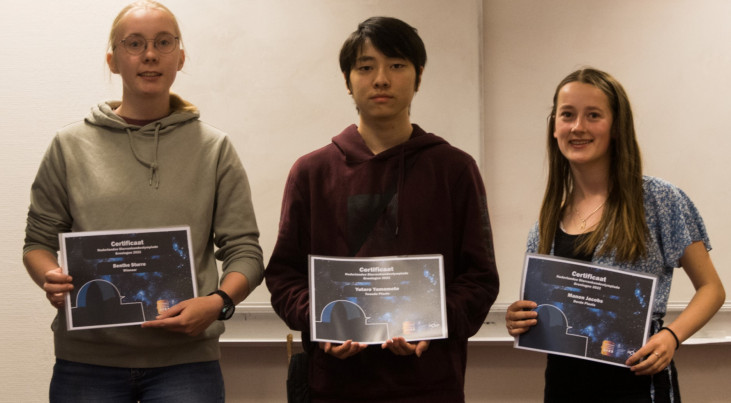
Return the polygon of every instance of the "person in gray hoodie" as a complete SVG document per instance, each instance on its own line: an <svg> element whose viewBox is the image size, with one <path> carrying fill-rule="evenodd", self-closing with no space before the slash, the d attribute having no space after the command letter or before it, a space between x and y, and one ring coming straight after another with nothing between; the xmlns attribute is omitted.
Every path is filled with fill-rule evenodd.
<svg viewBox="0 0 731 403"><path fill-rule="evenodd" d="M22 259L31 277L44 291L49 301L58 311L52 324L56 359L50 389L50 402L106 401L145 401L154 398L179 402L224 402L224 388L219 362L218 338L225 328L221 320L229 318L235 304L243 300L263 279L262 255L247 176L233 145L224 133L200 121L197 108L169 91L185 60L178 23L171 11L154 1L140 1L123 8L112 25L107 56L110 71L121 76L123 84L122 101L99 103L84 120L64 127L56 134L42 161L32 188ZM72 287L70 275L64 274L58 263L59 233L165 227L189 225L190 229L198 297L179 302L156 318L139 326L110 327L67 331L64 299ZM223 273L220 284L216 260L221 260Z"/></svg>

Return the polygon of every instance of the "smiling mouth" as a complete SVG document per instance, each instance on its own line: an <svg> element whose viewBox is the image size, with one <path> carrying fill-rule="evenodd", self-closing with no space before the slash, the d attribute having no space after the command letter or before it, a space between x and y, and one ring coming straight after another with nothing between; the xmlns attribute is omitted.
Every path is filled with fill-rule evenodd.
<svg viewBox="0 0 731 403"><path fill-rule="evenodd" d="M593 142L593 140L588 140L588 139L586 140L571 140L568 142L572 145L584 145L589 144Z"/></svg>

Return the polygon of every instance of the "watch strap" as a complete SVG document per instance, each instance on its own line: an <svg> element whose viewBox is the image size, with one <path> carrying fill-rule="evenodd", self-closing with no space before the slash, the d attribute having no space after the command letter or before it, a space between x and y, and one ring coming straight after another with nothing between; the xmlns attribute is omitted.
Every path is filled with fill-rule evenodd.
<svg viewBox="0 0 731 403"><path fill-rule="evenodd" d="M227 293L222 290L218 289L208 294L208 296L216 294L220 296L223 299L224 305L219 315L218 320L226 320L230 318L233 314L235 307L233 301Z"/></svg>

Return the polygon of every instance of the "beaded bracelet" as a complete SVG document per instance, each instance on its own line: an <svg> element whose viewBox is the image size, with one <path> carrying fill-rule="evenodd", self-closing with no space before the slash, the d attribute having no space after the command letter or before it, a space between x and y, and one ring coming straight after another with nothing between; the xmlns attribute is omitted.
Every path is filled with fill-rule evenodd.
<svg viewBox="0 0 731 403"><path fill-rule="evenodd" d="M666 330L672 335L676 342L676 350L679 348L680 344L679 340L676 334L670 328L666 327L661 327L659 331Z"/></svg>

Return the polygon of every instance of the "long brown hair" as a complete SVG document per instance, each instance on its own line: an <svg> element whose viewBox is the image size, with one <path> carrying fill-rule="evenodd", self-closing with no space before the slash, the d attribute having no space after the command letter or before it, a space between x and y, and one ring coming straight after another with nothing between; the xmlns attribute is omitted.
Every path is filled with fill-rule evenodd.
<svg viewBox="0 0 731 403"><path fill-rule="evenodd" d="M548 119L548 128L547 132L548 146L549 176L539 218L539 253L550 254L556 231L567 206L567 201L573 190L573 179L568 160L560 153L557 141L554 137L558 93L564 85L573 82L579 82L592 85L601 90L607 97L613 118L611 132L609 182L608 196L603 214L595 230L588 234L577 247L577 252L592 254L607 234L607 239L598 252L599 256L614 252L618 261L632 262L646 254L646 236L648 231L644 213L642 180L642 165L640 151L637 141L629 99L621 84L608 73L591 68L583 68L568 75L559 83L553 98L553 107Z"/></svg>

